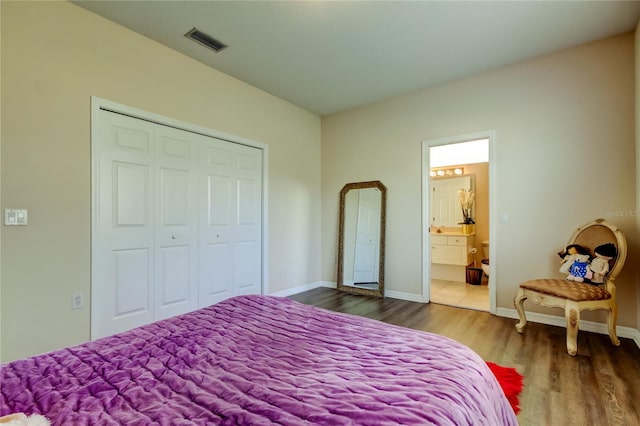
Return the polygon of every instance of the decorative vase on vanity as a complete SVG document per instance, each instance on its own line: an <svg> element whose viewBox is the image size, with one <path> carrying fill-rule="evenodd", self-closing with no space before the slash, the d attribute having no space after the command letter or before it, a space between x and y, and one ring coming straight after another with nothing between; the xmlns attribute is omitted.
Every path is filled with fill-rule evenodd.
<svg viewBox="0 0 640 426"><path fill-rule="evenodd" d="M457 191L457 192L463 218L462 227L462 233L466 235L473 234L475 233L475 222L472 217L473 211L472 209L475 198L475 194L474 191L462 189Z"/></svg>
<svg viewBox="0 0 640 426"><path fill-rule="evenodd" d="M467 235L476 233L475 232L475 224L467 224L463 223L462 226L462 233Z"/></svg>

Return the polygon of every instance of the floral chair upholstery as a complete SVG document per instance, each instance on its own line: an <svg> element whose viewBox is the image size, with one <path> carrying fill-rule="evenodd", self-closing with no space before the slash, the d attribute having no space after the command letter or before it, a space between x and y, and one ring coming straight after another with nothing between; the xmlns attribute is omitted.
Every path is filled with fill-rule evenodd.
<svg viewBox="0 0 640 426"><path fill-rule="evenodd" d="M589 249L592 254L594 249L602 244L611 243L616 247L617 255L609 261L609 272L605 275L603 284L596 285L559 278L551 278L535 279L521 283L519 290L514 300L514 304L519 316L520 321L516 324L516 330L522 334L527 323L523 304L527 299L537 304L548 307L559 307L564 308L567 327L566 338L567 352L574 357L577 351L577 337L581 310L603 309L608 311L608 331L611 342L618 347L620 343L616 335L617 312L615 279L622 268L626 258L627 248L625 237L618 228L602 219L597 219L582 226L575 231L569 240L568 245L577 244Z"/></svg>

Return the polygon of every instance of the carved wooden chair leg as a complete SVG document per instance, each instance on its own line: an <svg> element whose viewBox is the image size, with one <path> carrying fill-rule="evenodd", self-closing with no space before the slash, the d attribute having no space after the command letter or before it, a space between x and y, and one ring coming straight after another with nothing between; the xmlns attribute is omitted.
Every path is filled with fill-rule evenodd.
<svg viewBox="0 0 640 426"><path fill-rule="evenodd" d="M527 323L526 316L524 309L523 304L527 297L524 293L524 289L519 289L519 290L514 300L514 305L519 317L520 321L515 325L517 332L522 334Z"/></svg>
<svg viewBox="0 0 640 426"><path fill-rule="evenodd" d="M568 304L565 308L565 315L567 323L566 337L566 341L567 351L570 356L575 356L577 352L577 336L579 328L580 314L579 309L575 306Z"/></svg>
<svg viewBox="0 0 640 426"><path fill-rule="evenodd" d="M620 342L618 338L616 333L617 315L617 305L614 300L609 311L608 316L608 328L609 336L611 341L615 346L619 346Z"/></svg>

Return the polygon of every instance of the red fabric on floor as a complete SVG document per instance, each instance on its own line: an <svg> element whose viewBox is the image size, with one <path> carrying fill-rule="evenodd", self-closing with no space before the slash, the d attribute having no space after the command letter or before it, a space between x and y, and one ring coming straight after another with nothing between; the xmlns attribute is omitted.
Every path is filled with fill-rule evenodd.
<svg viewBox="0 0 640 426"><path fill-rule="evenodd" d="M518 414L520 410L519 403L519 395L523 388L523 377L515 368L505 367L499 365L491 362L486 363L495 376L504 392L515 413Z"/></svg>

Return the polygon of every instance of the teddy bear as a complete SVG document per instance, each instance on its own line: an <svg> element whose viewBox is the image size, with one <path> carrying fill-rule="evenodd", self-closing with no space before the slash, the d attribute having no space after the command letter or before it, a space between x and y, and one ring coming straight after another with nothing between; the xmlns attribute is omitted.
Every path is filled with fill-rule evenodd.
<svg viewBox="0 0 640 426"><path fill-rule="evenodd" d="M578 255L589 255L589 251L588 249L577 244L569 244L565 249L565 250L557 253L562 259L561 265L559 271L564 274L568 274L570 268L576 259Z"/></svg>
<svg viewBox="0 0 640 426"><path fill-rule="evenodd" d="M589 264L589 254L575 254L575 258L569 268L569 274L566 279L579 282L583 282L587 279L592 279L592 273Z"/></svg>
<svg viewBox="0 0 640 426"><path fill-rule="evenodd" d="M37 414L33 414L29 416L23 413L15 413L0 417L0 425L5 426L48 426L52 423L44 416Z"/></svg>
<svg viewBox="0 0 640 426"><path fill-rule="evenodd" d="M595 258L591 261L590 268L593 273L593 276L591 282L595 284L602 284L604 281L604 277L609 270L609 261L613 259L617 254L617 250L614 244L610 243L606 243L598 246L594 250Z"/></svg>

